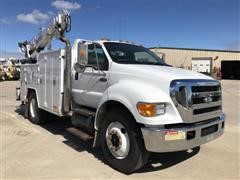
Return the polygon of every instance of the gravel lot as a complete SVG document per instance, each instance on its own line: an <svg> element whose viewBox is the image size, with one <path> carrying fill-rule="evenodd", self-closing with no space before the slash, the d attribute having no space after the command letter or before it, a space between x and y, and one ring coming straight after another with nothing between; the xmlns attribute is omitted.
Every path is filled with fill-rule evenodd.
<svg viewBox="0 0 240 180"><path fill-rule="evenodd" d="M23 109L19 108L20 102L15 101L15 88L20 85L18 81L0 82L0 128L1 136L0 140L1 144L0 159L1 164L0 171L0 178L3 179L95 179L195 179L240 179L240 154L239 150L240 128L240 81L228 81L222 80L223 92L223 108L227 118L224 135L214 141L195 149L191 152L177 152L171 153L153 154L148 164L142 170L130 175L124 175L109 167L104 161L100 149L91 149L91 141L87 142L83 142L66 130L71 126L70 122L66 119L57 119L52 117L53 120L46 124L41 126L34 125L23 117Z"/></svg>

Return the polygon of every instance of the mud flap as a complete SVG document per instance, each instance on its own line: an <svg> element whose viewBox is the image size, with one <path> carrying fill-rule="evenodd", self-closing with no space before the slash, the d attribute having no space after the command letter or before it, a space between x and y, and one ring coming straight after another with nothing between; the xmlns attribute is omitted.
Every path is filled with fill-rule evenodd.
<svg viewBox="0 0 240 180"><path fill-rule="evenodd" d="M28 118L28 112L29 106L28 108L28 103L26 103L25 109L25 113L24 116L27 120Z"/></svg>

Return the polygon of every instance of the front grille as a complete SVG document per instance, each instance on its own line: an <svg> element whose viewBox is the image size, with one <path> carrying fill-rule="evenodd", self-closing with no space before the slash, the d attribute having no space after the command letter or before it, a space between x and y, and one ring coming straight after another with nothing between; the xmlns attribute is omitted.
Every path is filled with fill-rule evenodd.
<svg viewBox="0 0 240 180"><path fill-rule="evenodd" d="M215 106L213 107L205 108L197 109L193 110L193 113L194 115L199 114L206 113L214 111L221 110L221 106Z"/></svg>
<svg viewBox="0 0 240 180"><path fill-rule="evenodd" d="M192 91L192 104L196 104L207 103L207 100L210 100L212 102L216 102L221 101L221 89L220 85L216 85L212 86L193 86L191 87Z"/></svg>
<svg viewBox="0 0 240 180"><path fill-rule="evenodd" d="M185 122L189 123L202 121L213 118L217 117L221 114L222 104L221 87L219 82L215 80L173 80L170 85L170 95L182 118Z"/></svg>
<svg viewBox="0 0 240 180"><path fill-rule="evenodd" d="M192 100L193 104L198 104L205 103L204 100L205 97L202 97L198 98L193 98ZM212 102L220 101L221 99L221 95L217 96L213 96L212 98Z"/></svg>
<svg viewBox="0 0 240 180"><path fill-rule="evenodd" d="M217 91L221 90L219 85L215 86L192 86L192 92L206 92L213 91Z"/></svg>

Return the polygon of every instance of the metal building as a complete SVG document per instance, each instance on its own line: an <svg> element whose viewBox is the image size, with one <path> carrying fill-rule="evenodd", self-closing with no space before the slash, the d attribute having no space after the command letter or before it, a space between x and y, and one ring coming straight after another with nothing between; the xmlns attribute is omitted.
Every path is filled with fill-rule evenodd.
<svg viewBox="0 0 240 180"><path fill-rule="evenodd" d="M189 69L203 73L212 75L214 78L231 79L240 79L240 51L220 50L200 49L184 48L162 47L154 47L149 49L165 60L165 62L176 67L180 67L182 68Z"/></svg>

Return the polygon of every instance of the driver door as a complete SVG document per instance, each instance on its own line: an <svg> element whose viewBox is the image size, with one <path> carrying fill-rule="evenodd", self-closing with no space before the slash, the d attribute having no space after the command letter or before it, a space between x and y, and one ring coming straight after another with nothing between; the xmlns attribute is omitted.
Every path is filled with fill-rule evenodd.
<svg viewBox="0 0 240 180"><path fill-rule="evenodd" d="M87 44L79 43L78 54L79 55L78 59L78 63L83 64L85 65L85 69L83 73L79 73L74 70L73 76L72 91L74 102L80 105L81 105L94 108L97 108L99 104L103 94L107 88L108 84L108 79L107 74L109 66L108 60L100 44L92 43L91 44Z"/></svg>

